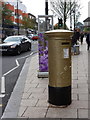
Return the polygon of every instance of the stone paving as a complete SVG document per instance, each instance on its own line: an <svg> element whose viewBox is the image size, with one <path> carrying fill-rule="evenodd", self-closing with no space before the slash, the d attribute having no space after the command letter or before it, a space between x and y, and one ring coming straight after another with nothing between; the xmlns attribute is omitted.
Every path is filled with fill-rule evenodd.
<svg viewBox="0 0 90 120"><path fill-rule="evenodd" d="M28 68L29 66L28 72L25 83L25 85L20 103L18 115L15 117L20 118L88 118L88 52L86 48L86 45L85 40L83 44L84 45L80 45L80 53L81 54L72 56L72 104L65 108L53 107L51 107L48 102L48 83L49 79L47 78L39 78L37 77L38 71L38 54L34 55L31 59ZM5 111L5 113L3 117L7 117L7 111Z"/></svg>

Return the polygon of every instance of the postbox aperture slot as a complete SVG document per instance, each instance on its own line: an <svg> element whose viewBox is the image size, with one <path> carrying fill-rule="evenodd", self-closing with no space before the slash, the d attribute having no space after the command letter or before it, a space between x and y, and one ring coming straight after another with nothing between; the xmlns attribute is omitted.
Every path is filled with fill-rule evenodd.
<svg viewBox="0 0 90 120"><path fill-rule="evenodd" d="M62 42L62 45L69 45L69 42Z"/></svg>

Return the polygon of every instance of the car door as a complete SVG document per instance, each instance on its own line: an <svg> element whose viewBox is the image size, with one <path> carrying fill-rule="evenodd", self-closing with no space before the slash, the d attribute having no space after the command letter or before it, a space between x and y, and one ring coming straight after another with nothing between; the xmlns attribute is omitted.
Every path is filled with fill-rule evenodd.
<svg viewBox="0 0 90 120"><path fill-rule="evenodd" d="M25 52L28 48L28 46L29 42L27 37L24 37L22 41L23 49Z"/></svg>
<svg viewBox="0 0 90 120"><path fill-rule="evenodd" d="M23 37L21 41L21 50L24 51L25 51L26 47L26 41L25 43L26 39Z"/></svg>
<svg viewBox="0 0 90 120"><path fill-rule="evenodd" d="M31 46L31 40L26 37L25 36L26 42L26 49L30 48L28 47Z"/></svg>

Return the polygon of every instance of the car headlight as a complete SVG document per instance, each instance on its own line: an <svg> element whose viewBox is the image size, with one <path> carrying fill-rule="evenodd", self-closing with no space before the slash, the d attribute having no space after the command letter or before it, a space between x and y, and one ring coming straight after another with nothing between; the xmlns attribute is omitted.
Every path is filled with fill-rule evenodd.
<svg viewBox="0 0 90 120"><path fill-rule="evenodd" d="M9 48L15 48L16 46L17 45L13 45Z"/></svg>

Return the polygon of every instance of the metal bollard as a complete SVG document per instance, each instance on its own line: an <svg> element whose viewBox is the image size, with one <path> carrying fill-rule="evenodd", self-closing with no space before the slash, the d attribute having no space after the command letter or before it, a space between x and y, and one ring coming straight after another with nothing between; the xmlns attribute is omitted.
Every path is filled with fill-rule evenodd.
<svg viewBox="0 0 90 120"><path fill-rule="evenodd" d="M68 30L51 30L53 31L49 31L45 32L46 38L47 36L48 44L48 49L49 65L49 77L48 94L48 102L51 104L59 106L66 106L70 104L71 104L71 41L70 36L74 33Z"/></svg>

